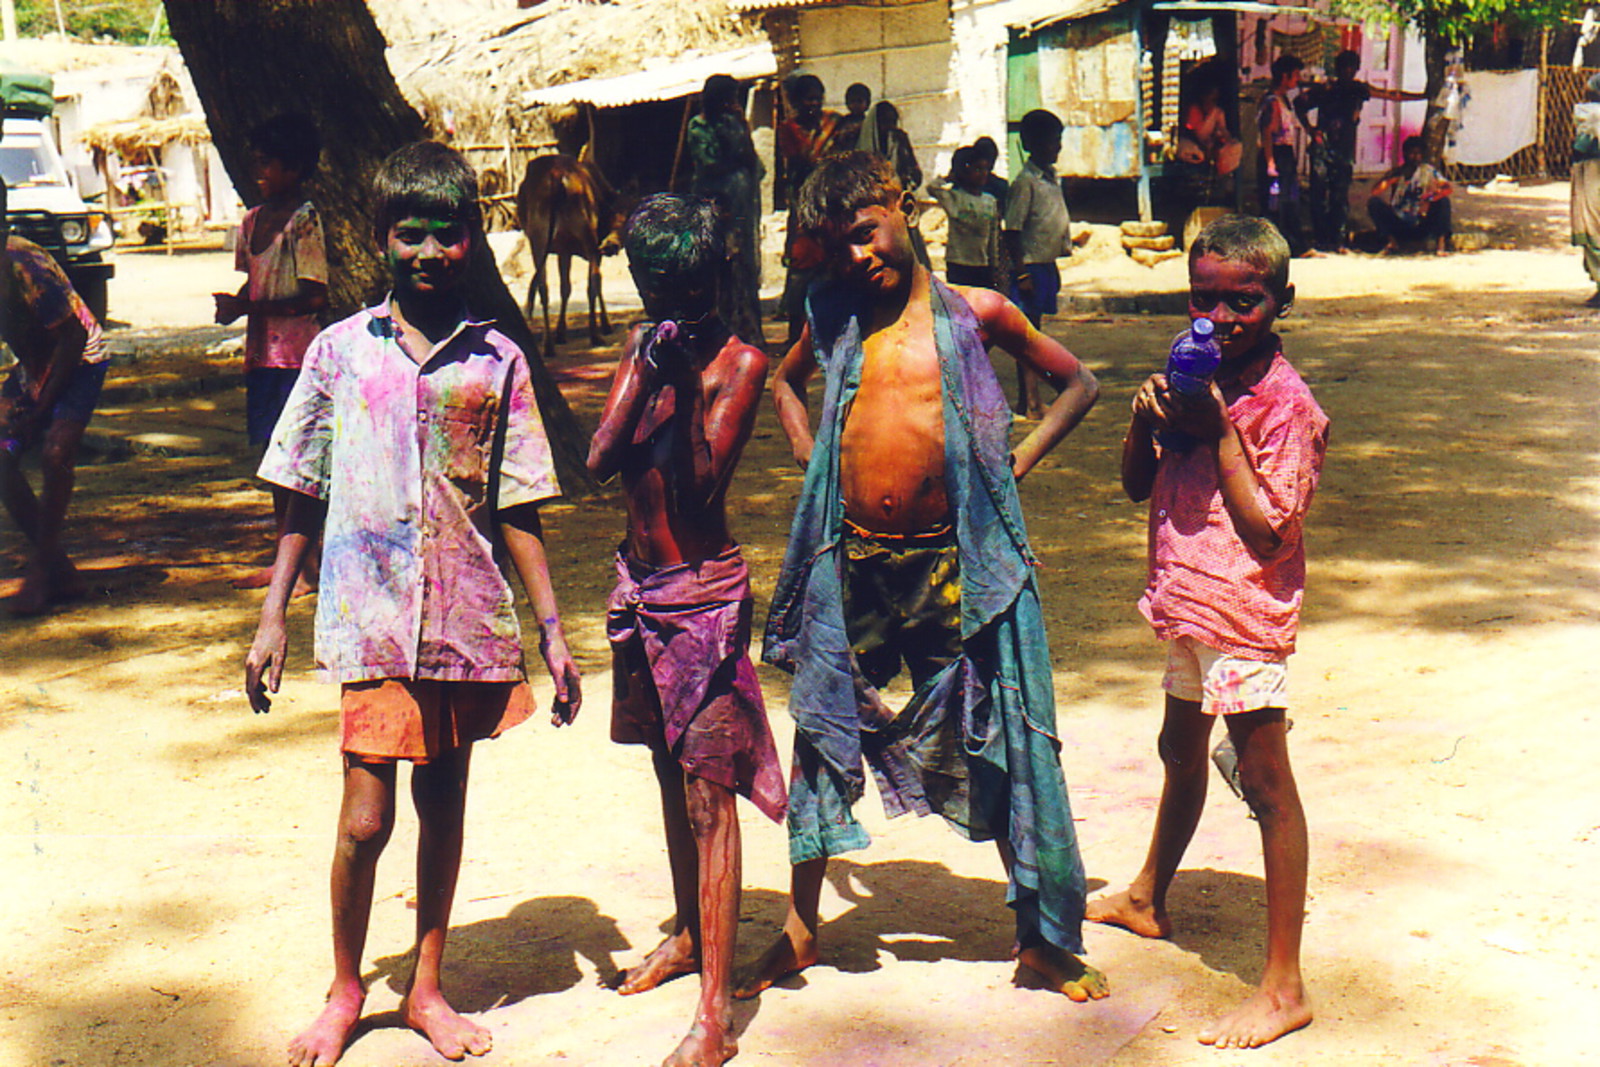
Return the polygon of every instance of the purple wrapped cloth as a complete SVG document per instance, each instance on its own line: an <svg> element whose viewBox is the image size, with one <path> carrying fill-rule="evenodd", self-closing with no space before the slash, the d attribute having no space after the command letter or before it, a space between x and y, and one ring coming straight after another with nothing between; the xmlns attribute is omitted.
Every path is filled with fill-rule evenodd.
<svg viewBox="0 0 1600 1067"><path fill-rule="evenodd" d="M687 773L722 785L752 801L768 817L781 822L787 808L787 793L755 671L748 654L752 609L747 567L737 546L701 563L657 567L617 554L618 583L608 602L607 635L613 649L614 671L613 741L662 747L671 752Z"/></svg>

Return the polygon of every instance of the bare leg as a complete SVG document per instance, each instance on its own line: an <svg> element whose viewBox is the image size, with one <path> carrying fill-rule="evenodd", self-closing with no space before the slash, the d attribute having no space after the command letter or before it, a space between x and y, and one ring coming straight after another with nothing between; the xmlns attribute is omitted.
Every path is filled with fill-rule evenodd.
<svg viewBox="0 0 1600 1067"><path fill-rule="evenodd" d="M1204 805L1207 783L1208 743L1213 720L1201 712L1199 704L1167 696L1164 722L1158 748L1166 772L1151 844L1143 867L1127 890L1090 901L1086 913L1087 920L1120 926L1147 938L1170 937L1171 925L1166 908L1166 892L1196 828Z"/></svg>
<svg viewBox="0 0 1600 1067"><path fill-rule="evenodd" d="M62 546L65 517L75 483L76 457L86 426L75 421L56 419L46 431L41 454L41 490L36 499L14 461L8 457L3 490L7 508L32 544L33 554L22 587L12 601L12 610L19 615L35 614L45 609L50 603L82 594L82 582Z"/></svg>
<svg viewBox="0 0 1600 1067"><path fill-rule="evenodd" d="M323 1011L307 1030L291 1041L287 1058L292 1067L322 1067L336 1063L360 1017L366 991L359 970L368 927L376 865L393 828L395 771L392 764L363 764L346 755L343 799L331 879L332 919L335 975Z"/></svg>
<svg viewBox="0 0 1600 1067"><path fill-rule="evenodd" d="M734 992L735 999L751 999L777 982L801 972L816 963L819 957L818 939L820 895L826 872L827 858L818 858L793 865L791 876L791 900L783 931L756 964L754 970L738 984Z"/></svg>
<svg viewBox="0 0 1600 1067"><path fill-rule="evenodd" d="M731 969L738 921L742 873L740 832L734 793L726 787L691 776L688 780L688 818L698 856L698 900L700 953L703 964L700 999L693 1027L674 1052L664 1062L664 1067L719 1067L737 1053L737 1044L731 1033Z"/></svg>
<svg viewBox="0 0 1600 1067"><path fill-rule="evenodd" d="M1093 999L1101 999L1109 995L1109 986L1104 974L1077 957L1048 942L1037 929L1036 921L1027 921L1019 914L1017 938L1012 954L1019 962L1042 977L1051 989L1063 993L1072 1001L1081 1003ZM1015 853L1006 837L996 837L996 844L1009 880L1015 864Z"/></svg>
<svg viewBox="0 0 1600 1067"><path fill-rule="evenodd" d="M453 1060L487 1053L492 1046L491 1032L459 1014L445 999L440 988L440 971L461 857L466 785L471 749L468 745L449 751L433 762L415 766L412 777L413 800L419 819L417 870L417 964L399 1010L406 1024L424 1034L443 1057Z"/></svg>
<svg viewBox="0 0 1600 1067"><path fill-rule="evenodd" d="M1302 980L1299 960L1306 892L1308 853L1306 822L1288 757L1284 713L1280 708L1229 716L1227 723L1239 755L1241 779L1246 800L1259 821L1265 862L1268 916L1267 962L1257 992L1240 1007L1199 1033L1200 1042L1222 1048L1259 1047L1308 1024L1313 1016Z"/></svg>
<svg viewBox="0 0 1600 1067"><path fill-rule="evenodd" d="M1014 411L1034 421L1042 418L1044 409L1040 393L1040 378L1038 374L1025 366L1018 364L1018 397Z"/></svg>
<svg viewBox="0 0 1600 1067"><path fill-rule="evenodd" d="M700 926L698 866L702 863L691 821L683 771L677 760L664 748L653 749L653 760L661 795L676 911L672 932L641 963L625 971L619 992L630 995L647 991L674 977L700 970Z"/></svg>

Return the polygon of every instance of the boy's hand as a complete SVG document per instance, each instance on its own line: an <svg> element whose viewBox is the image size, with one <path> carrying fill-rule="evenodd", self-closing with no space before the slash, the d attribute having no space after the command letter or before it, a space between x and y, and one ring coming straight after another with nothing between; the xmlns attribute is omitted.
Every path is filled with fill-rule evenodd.
<svg viewBox="0 0 1600 1067"><path fill-rule="evenodd" d="M215 305L215 312L214 321L222 325L229 325L248 313L248 302L235 294L218 292L213 294Z"/></svg>
<svg viewBox="0 0 1600 1067"><path fill-rule="evenodd" d="M580 673L568 650L563 634L559 630L547 635L542 644L542 652L555 688L551 719L552 725L559 727L573 722L578 715L582 702Z"/></svg>
<svg viewBox="0 0 1600 1067"><path fill-rule="evenodd" d="M1215 442L1221 439L1229 424L1226 401L1219 387L1214 382L1209 385L1209 392L1201 396L1191 397L1181 396L1168 389L1164 396L1169 425L1203 442Z"/></svg>
<svg viewBox="0 0 1600 1067"><path fill-rule="evenodd" d="M270 712L271 701L266 694L279 692L287 643L286 630L282 619L262 619L246 661L246 694L253 712L259 714Z"/></svg>
<svg viewBox="0 0 1600 1067"><path fill-rule="evenodd" d="M1140 386L1132 402L1132 413L1134 417L1157 429L1168 429L1172 423L1172 405L1165 376L1161 374L1153 374Z"/></svg>

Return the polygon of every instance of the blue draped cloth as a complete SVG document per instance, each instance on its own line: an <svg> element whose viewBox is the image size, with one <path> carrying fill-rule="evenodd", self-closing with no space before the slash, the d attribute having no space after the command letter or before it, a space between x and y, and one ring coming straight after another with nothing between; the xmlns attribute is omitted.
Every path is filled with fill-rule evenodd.
<svg viewBox="0 0 1600 1067"><path fill-rule="evenodd" d="M1030 551L1010 462L1011 410L986 352L975 316L964 300L933 278L932 307L942 379L946 488L957 539L961 588L962 655L920 687L900 714L891 715L856 667L844 619L843 505L839 478L840 436L862 375L862 311L849 290L824 285L812 289L809 306L813 346L825 379L820 421L765 632L763 659L794 674L790 708L798 726L789 828L794 863L866 846L868 838L849 810L864 792L864 764L871 768L889 815L936 812L973 841L1005 834L1016 856L1007 898L1022 924L1068 952L1079 952L1086 885L1059 757L1051 664Z"/></svg>

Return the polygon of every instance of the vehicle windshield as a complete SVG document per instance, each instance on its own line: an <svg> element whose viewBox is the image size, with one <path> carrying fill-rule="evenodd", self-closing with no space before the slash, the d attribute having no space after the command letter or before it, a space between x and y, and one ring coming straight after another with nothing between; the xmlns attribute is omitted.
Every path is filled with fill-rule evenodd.
<svg viewBox="0 0 1600 1067"><path fill-rule="evenodd" d="M36 186L63 186L68 184L67 176L53 145L34 130L29 133L22 133L9 128L12 124L8 122L4 137L0 141L0 171L7 186L13 188Z"/></svg>

